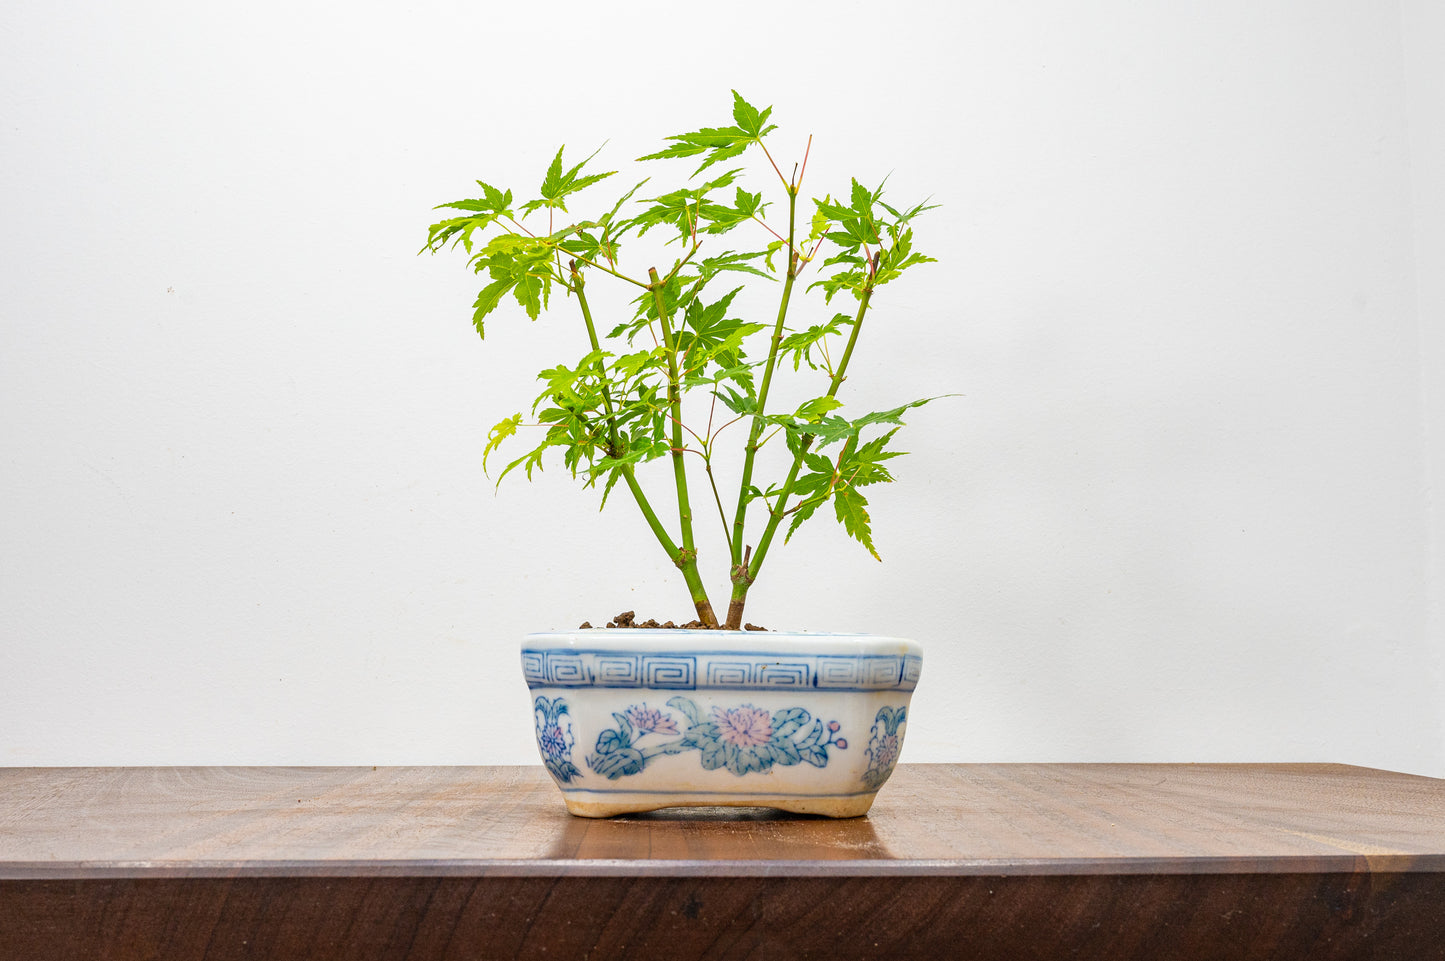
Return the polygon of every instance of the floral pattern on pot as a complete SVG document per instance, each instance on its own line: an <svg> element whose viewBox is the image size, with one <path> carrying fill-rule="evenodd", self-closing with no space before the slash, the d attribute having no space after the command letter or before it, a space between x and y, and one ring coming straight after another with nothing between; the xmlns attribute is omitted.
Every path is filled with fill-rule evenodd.
<svg viewBox="0 0 1445 961"><path fill-rule="evenodd" d="M877 790L890 777L897 763L901 747L902 735L899 728L906 725L907 707L894 707L884 706L878 712L870 732L870 740L866 752L869 759L869 766L862 776L862 780L869 789Z"/></svg>
<svg viewBox="0 0 1445 961"><path fill-rule="evenodd" d="M546 768L559 782L568 783L583 775L572 760L572 749L575 744L569 709L564 699L560 697L554 699L538 696L534 703L534 713L538 746Z"/></svg>
<svg viewBox="0 0 1445 961"><path fill-rule="evenodd" d="M706 715L692 699L678 695L665 702L687 723L675 740L659 741L656 736L679 734L678 719L666 710L650 708L644 703L612 715L618 725L600 733L594 752L585 759L590 769L612 780L639 773L656 757L698 751L704 770L725 769L736 775L767 771L775 765L790 766L805 762L821 769L828 764L828 748L847 749L847 740L838 736L839 722L815 720L806 709L795 707L773 712L747 704L726 708L715 707Z"/></svg>

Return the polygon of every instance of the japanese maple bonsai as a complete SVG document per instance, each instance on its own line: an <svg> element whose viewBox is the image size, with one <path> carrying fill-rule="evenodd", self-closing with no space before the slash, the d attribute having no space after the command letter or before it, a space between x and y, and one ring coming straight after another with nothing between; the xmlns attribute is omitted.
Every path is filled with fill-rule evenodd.
<svg viewBox="0 0 1445 961"><path fill-rule="evenodd" d="M620 481L661 548L681 572L701 627L740 629L749 594L781 531L785 540L829 502L846 532L876 556L863 487L893 480L886 462L902 453L890 447L905 411L928 400L849 417L839 394L879 290L930 258L914 249L912 221L930 205L896 208L854 178L845 198L802 196L812 137L787 175L768 149L772 108L757 109L734 91L731 124L671 135L666 147L638 161L700 160L687 179L661 190L645 179L583 220L568 211L575 195L612 177L617 171L586 172L594 156L568 167L559 148L534 199L517 204L513 192L478 180L482 196L439 205L457 213L430 226L425 252L462 247L473 270L486 279L474 303L473 324L484 335L484 321L510 297L533 319L560 306L577 320L582 356L540 372L543 388L525 415L508 416L492 428L483 458L528 427L541 432L533 448L506 464L497 482L520 465L528 476L556 448L568 470L606 498ZM729 557L727 617L719 619L700 572L694 501L699 467L717 511ZM638 469L654 459L670 461L678 515L672 528L655 511ZM587 291L592 282L623 284L635 293L629 315L610 325L593 314ZM748 283L778 285L776 315L760 320L736 316L733 301ZM623 250L656 229L675 250L670 264L633 267ZM779 376L811 377L812 396L789 411L769 406ZM736 484L721 483L715 467L725 430L742 423ZM760 480L758 452L778 440L787 446L776 477ZM756 167L773 186L750 193L747 170L724 163L760 154ZM852 308L832 315L817 309L842 294ZM806 313L798 303L815 290Z"/></svg>

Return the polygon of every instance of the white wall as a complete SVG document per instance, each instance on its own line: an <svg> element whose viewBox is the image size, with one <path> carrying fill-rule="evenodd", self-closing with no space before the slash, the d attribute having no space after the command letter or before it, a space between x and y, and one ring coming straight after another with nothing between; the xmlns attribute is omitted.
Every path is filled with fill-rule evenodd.
<svg viewBox="0 0 1445 961"><path fill-rule="evenodd" d="M1414 216L1415 278L1421 341L1421 361L1426 463L1428 617L1427 645L1434 658L1437 689L1445 692L1445 5L1429 0L1407 0L1402 5L1405 43ZM1437 698L1440 730L1445 731L1445 698Z"/></svg>
<svg viewBox="0 0 1445 961"><path fill-rule="evenodd" d="M467 322L474 283L457 257L415 258L433 204L466 194L477 176L529 193L559 142L620 164L680 128L726 120L729 86L775 106L782 152L813 134L812 187L884 176L899 200L931 193L946 206L919 223L919 244L942 261L881 304L848 389L860 405L960 391L911 417L897 484L874 497L881 566L821 519L773 559L748 615L774 627L877 630L918 637L929 650L907 760L1334 760L1445 775L1440 554L1442 456L1439 15L1423 1L1264 0L1154 5L1120 1L960 4L732 3L717 24L705 5L491 4L56 4L13 0L0 15L0 764L289 763L529 763L536 757L514 650L523 632L598 621L628 606L663 618L685 614L686 596L624 502L600 515L559 469L493 494L480 466L487 428L531 396L533 371L581 353L575 321L495 316L482 344Z"/></svg>

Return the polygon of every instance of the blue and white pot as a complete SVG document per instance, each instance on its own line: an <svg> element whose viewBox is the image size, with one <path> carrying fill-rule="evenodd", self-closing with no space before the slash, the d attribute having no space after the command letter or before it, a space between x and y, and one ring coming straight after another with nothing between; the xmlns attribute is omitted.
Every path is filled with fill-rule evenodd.
<svg viewBox="0 0 1445 961"><path fill-rule="evenodd" d="M764 806L795 812L848 818L866 813L897 762L907 723L908 707L921 670L921 648L913 641L870 635L627 629L595 629L527 635L521 663L531 693L539 750L572 815L603 817L675 806Z"/></svg>

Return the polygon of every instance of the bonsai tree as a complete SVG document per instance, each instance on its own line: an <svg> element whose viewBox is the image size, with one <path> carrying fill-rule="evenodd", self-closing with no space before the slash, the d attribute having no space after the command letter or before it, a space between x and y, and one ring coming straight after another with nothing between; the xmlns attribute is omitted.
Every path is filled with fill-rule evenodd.
<svg viewBox="0 0 1445 961"><path fill-rule="evenodd" d="M907 410L929 399L849 418L838 396L879 290L930 258L914 249L912 222L929 205L895 208L854 178L845 200L828 195L800 204L812 137L787 176L768 150L772 108L759 110L733 91L732 124L671 135L665 148L638 161L701 161L682 184L660 191L646 178L587 219L573 220L567 204L617 171L585 172L594 155L568 167L559 148L542 180L538 197L518 204L512 192L478 180L483 195L438 206L458 213L431 225L424 251L462 247L472 269L486 280L474 303L473 323L481 336L486 318L510 296L532 320L557 307L559 288L585 339L581 357L540 372L543 387L526 416L519 412L491 428L483 459L527 427L536 430L534 447L506 464L496 483L520 465L529 478L554 448L571 474L601 492L602 505L621 482L661 548L682 573L701 627L741 628L746 602L780 531L784 541L828 503L846 532L875 555L864 487L893 480L885 462L903 453L889 448ZM695 509L699 467L717 511L729 557L728 608L721 625L699 572ZM669 461L678 517L671 528L659 515L639 478L640 466L654 460ZM594 316L587 290L592 283L624 284L635 294L630 315L609 326ZM735 316L733 301L748 283L778 284L776 315L761 320ZM668 266L639 269L624 259L623 250L655 229L677 250ZM724 499L715 465L724 430L741 423L739 477ZM769 406L778 376L812 377L811 397L789 411ZM748 189L747 170L724 163L756 153L774 203ZM759 478L758 452L779 441L787 447L775 478ZM847 311L827 316L833 299L851 302Z"/></svg>

